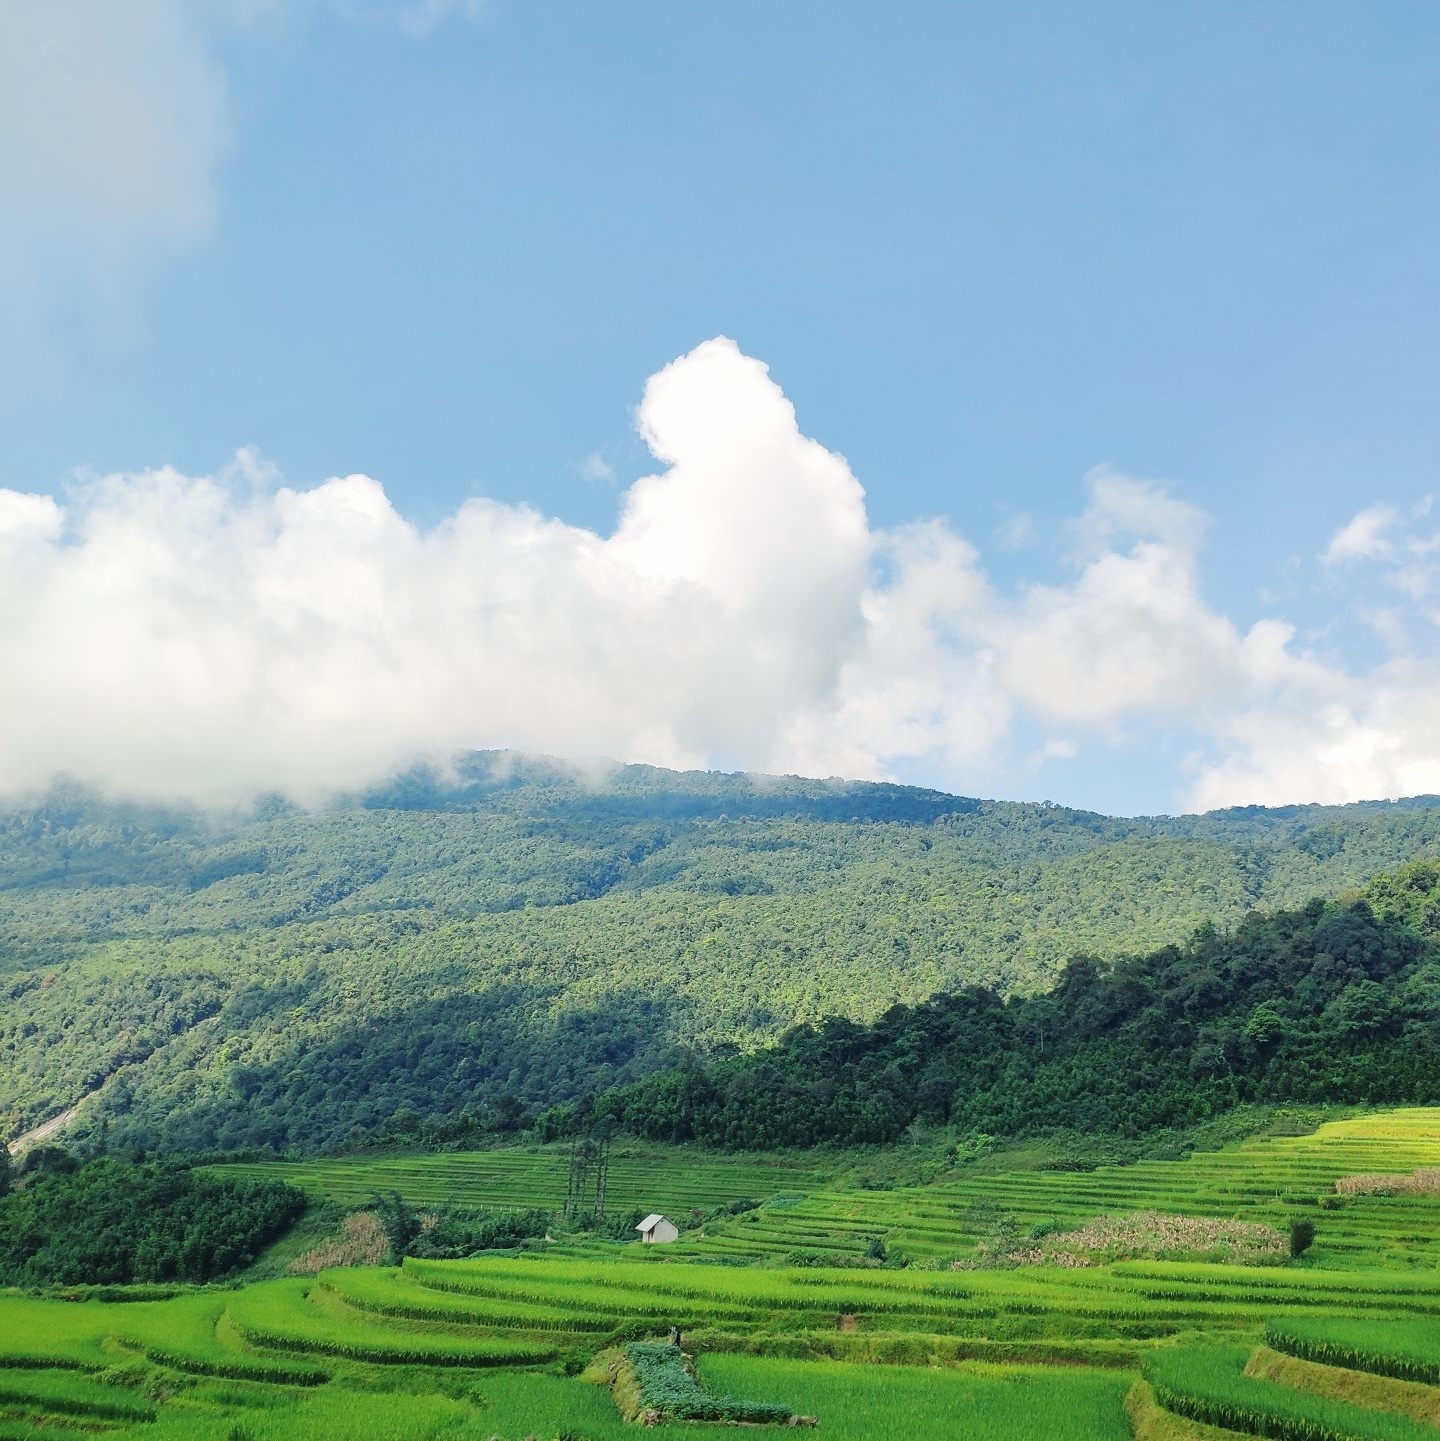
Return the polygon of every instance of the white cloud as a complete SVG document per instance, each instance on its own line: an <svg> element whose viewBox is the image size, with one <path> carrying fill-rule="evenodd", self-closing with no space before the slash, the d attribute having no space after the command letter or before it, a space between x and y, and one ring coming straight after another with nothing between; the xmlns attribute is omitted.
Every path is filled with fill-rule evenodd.
<svg viewBox="0 0 1440 1441"><path fill-rule="evenodd" d="M997 604L974 549L939 522L928 522L873 536L873 549L889 580L871 580L861 598L861 625L833 688L792 719L774 753L776 768L808 774L885 777L896 762L918 759L928 763L954 784L989 774L1009 731L1015 707L994 678L994 656L976 634L976 626Z"/></svg>
<svg viewBox="0 0 1440 1441"><path fill-rule="evenodd" d="M184 247L209 231L217 209L216 170L231 135L225 76L210 52L212 32L261 6L212 0L7 0L0 8L0 132L8 138L0 153L0 324L36 326L54 307L90 304L122 287L132 272Z"/></svg>
<svg viewBox="0 0 1440 1441"><path fill-rule="evenodd" d="M614 468L601 451L595 451L585 457L579 467L580 473L584 479L596 484L612 484L617 477Z"/></svg>
<svg viewBox="0 0 1440 1441"><path fill-rule="evenodd" d="M1051 738L1033 751L1029 759L1029 764L1032 769L1037 769L1054 760L1072 760L1080 754L1080 748L1076 742L1068 738Z"/></svg>
<svg viewBox="0 0 1440 1441"><path fill-rule="evenodd" d="M1005 593L990 580L978 551L939 520L882 532L869 526L862 489L843 458L801 433L793 409L762 363L715 339L651 377L636 420L660 467L627 490L609 536L480 498L435 528L422 531L398 513L376 480L353 474L304 491L285 487L249 453L212 479L163 470L87 479L67 501L0 490L0 787L14 793L66 771L123 793L228 801L273 788L308 801L468 747L520 747L562 755L871 777L922 770L940 782L971 790L1026 759L1011 754L1021 720L1049 735L1028 765L1076 758L1098 737L1120 744L1138 724L1182 738L1194 753L1187 801L1203 806L1252 801L1340 800L1440 788L1440 666L1400 656L1360 676L1301 649L1293 625L1270 619L1243 629L1206 602L1199 578L1205 515L1157 487L1107 471L1092 475L1069 578Z"/></svg>
<svg viewBox="0 0 1440 1441"><path fill-rule="evenodd" d="M1373 560L1391 554L1394 544L1391 533L1401 520L1400 513L1390 506L1377 504L1361 510L1332 537L1322 557L1326 564L1335 565L1362 560Z"/></svg>
<svg viewBox="0 0 1440 1441"><path fill-rule="evenodd" d="M999 670L1007 691L1048 722L1106 728L1132 714L1191 715L1232 699L1242 680L1238 660L1242 640L1232 622L1209 609L1198 592L1195 551L1164 541L1142 540L1127 548L1097 552L1075 581L1065 586L1035 585L1016 606L990 620L987 629L1000 657Z"/></svg>
<svg viewBox="0 0 1440 1441"><path fill-rule="evenodd" d="M258 487L250 467L210 480L164 470L92 480L63 513L53 500L0 491L4 543L17 552L0 572L0 787L15 790L68 770L122 791L229 799L266 787L312 798L472 744L697 764L722 751L762 768L787 752L779 736L827 699L861 640L871 547L860 488L844 462L798 432L790 405L759 364L718 340L664 370L647 387L639 424L668 468L631 487L617 531L608 538L517 508L474 499L438 528L422 533L397 513L375 480L351 475L307 491Z"/></svg>
<svg viewBox="0 0 1440 1441"><path fill-rule="evenodd" d="M27 494L0 489L0 546L9 546L15 559L25 541L52 541L59 538L63 525L63 512L52 497Z"/></svg>
<svg viewBox="0 0 1440 1441"><path fill-rule="evenodd" d="M1321 557L1333 585L1347 596L1351 608L1396 655L1413 653L1417 643L1415 621L1423 634L1440 622L1440 532L1429 521L1434 499L1427 496L1405 510L1383 503L1365 507L1335 533Z"/></svg>
<svg viewBox="0 0 1440 1441"><path fill-rule="evenodd" d="M994 538L1003 550L1014 551L1022 550L1035 543L1036 537L1036 529L1034 517L1027 512L1019 512L1007 517L995 530Z"/></svg>
<svg viewBox="0 0 1440 1441"><path fill-rule="evenodd" d="M0 6L0 266L0 359L8 368L50 363L56 322L89 330L129 324L139 281L211 233L220 211L220 168L235 136L227 76L220 54L223 41L261 22L304 11L294 0L5 0ZM377 15L413 38L425 38L452 19L478 21L488 12L483 0L382 0ZM367 0L327 0L338 13L359 19L371 10Z"/></svg>
<svg viewBox="0 0 1440 1441"><path fill-rule="evenodd" d="M1198 550L1209 525L1209 517L1199 508L1170 496L1163 487L1119 473L1107 465L1093 470L1086 477L1091 499L1083 515L1072 527L1076 540L1076 558L1083 562L1107 554L1117 541L1147 540L1169 547L1178 554L1191 554Z"/></svg>
<svg viewBox="0 0 1440 1441"><path fill-rule="evenodd" d="M1222 718L1216 728L1223 755L1199 774L1187 797L1196 808L1245 803L1278 804L1300 801L1341 802L1367 798L1388 798L1440 792L1440 749L1433 721L1440 703L1440 669L1433 665L1396 660L1363 677L1348 676L1314 664L1298 666L1259 703Z"/></svg>

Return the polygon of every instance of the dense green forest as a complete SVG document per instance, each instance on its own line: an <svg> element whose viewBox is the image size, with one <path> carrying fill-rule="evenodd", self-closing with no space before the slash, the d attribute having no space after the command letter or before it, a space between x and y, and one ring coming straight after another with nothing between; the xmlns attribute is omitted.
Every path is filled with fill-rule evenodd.
<svg viewBox="0 0 1440 1441"><path fill-rule="evenodd" d="M243 1181L201 1174L176 1161L134 1161L106 1155L81 1164L59 1148L39 1148L28 1155L20 1173L0 1200L0 1285L40 1286L148 1282L205 1282L243 1269L254 1263L262 1247L289 1228L305 1208L304 1193L284 1183Z"/></svg>
<svg viewBox="0 0 1440 1441"><path fill-rule="evenodd" d="M1359 898L1248 917L1230 933L1206 925L1185 944L1108 964L1089 957L1073 958L1050 994L1004 999L993 990L971 987L915 1007L896 1006L869 1027L838 1018L791 1031L773 1049L681 1067L618 1091L546 1114L541 1125L553 1135L607 1121L647 1138L749 1148L894 1142L916 1121L1008 1137L1059 1128L1133 1135L1200 1122L1243 1102L1440 1102L1440 865L1425 860L1378 879Z"/></svg>
<svg viewBox="0 0 1440 1441"><path fill-rule="evenodd" d="M73 1143L203 1150L310 1150L367 1141L401 1113L442 1120L459 1136L502 1117L625 1086L726 1044L748 1049L830 1015L870 1023L894 1006L979 984L1005 996L1049 987L1076 952L1110 958L1180 943L1205 921L1231 927L1255 907L1296 906L1440 848L1440 802L1236 810L1195 817L1119 820L1053 806L980 801L898 786L624 769L593 779L544 762L476 755L445 778L419 774L330 810L304 812L276 802L235 817L145 808L63 789L0 814L0 1126L15 1136L91 1095L66 1133Z"/></svg>

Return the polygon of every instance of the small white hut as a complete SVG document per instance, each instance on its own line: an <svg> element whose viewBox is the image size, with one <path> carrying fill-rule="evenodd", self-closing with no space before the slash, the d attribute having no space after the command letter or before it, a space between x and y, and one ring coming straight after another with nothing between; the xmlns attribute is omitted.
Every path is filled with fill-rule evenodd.
<svg viewBox="0 0 1440 1441"><path fill-rule="evenodd" d="M641 1233L642 1242L647 1244L668 1243L677 1240L679 1235L677 1227L661 1214L657 1213L648 1216L634 1228Z"/></svg>

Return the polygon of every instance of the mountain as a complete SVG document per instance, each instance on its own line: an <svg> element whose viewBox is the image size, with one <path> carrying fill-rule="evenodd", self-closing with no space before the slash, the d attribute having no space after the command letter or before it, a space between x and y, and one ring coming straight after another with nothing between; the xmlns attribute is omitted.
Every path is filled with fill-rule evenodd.
<svg viewBox="0 0 1440 1441"><path fill-rule="evenodd" d="M1011 1137L1058 1128L1135 1137L1206 1121L1244 1103L1435 1103L1440 1095L1440 864L1429 860L1410 863L1340 903L1314 899L1302 908L1248 916L1230 932L1204 926L1185 944L1105 964L1088 957L1074 958L1050 993L1004 999L976 986L911 1007L895 1006L870 1027L837 1018L789 1032L777 1046L669 1070L581 1105L557 1108L542 1118L543 1130L557 1134L605 1119L646 1138L755 1149L896 1142L913 1121Z"/></svg>
<svg viewBox="0 0 1440 1441"><path fill-rule="evenodd" d="M976 800L911 787L622 768L590 780L556 763L477 753L444 778L419 772L330 809L305 812L275 801L229 817L105 801L70 787L0 814L0 1114L13 1136L93 1094L70 1128L78 1137L103 1128L115 1143L184 1148L317 1148L367 1136L399 1112L452 1119L501 1101L507 1114L630 1083L677 1063L685 1049L768 1042L795 1024L835 1014L865 1022L902 1003L980 983L1008 994L1052 985L1070 955L1138 953L1184 940L1199 926L1342 891L1440 846L1440 800L1229 811L1194 817L1118 819L1056 807Z"/></svg>

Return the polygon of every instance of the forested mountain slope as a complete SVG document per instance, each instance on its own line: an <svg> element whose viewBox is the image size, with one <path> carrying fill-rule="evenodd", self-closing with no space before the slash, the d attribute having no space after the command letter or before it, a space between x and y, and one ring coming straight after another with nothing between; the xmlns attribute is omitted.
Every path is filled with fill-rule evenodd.
<svg viewBox="0 0 1440 1441"><path fill-rule="evenodd" d="M1440 1094L1440 864L1426 859L1376 879L1360 896L1248 917L1231 931L1203 926L1187 943L1106 964L1084 956L1070 961L1052 992L1006 999L976 986L913 1007L895 1006L870 1027L837 1018L789 1032L775 1048L688 1064L544 1118L548 1132L589 1127L597 1116L648 1138L747 1148L895 1142L913 1121L1009 1136L1060 1128L1134 1136L1209 1119L1243 1102L1432 1103Z"/></svg>
<svg viewBox="0 0 1440 1441"><path fill-rule="evenodd" d="M977 982L1008 992L1048 986L1071 954L1137 952L1183 939L1206 920L1229 925L1251 910L1334 893L1440 845L1440 801L1236 811L1176 819L1118 820L1056 807L979 801L897 786L687 774L631 766L592 784L546 762L476 755L446 782L419 775L335 809L306 813L275 803L235 818L119 805L66 791L0 815L0 1116L13 1134L103 1088L75 1122L128 1142L193 1147L316 1147L374 1128L399 1108L450 1116L508 1093L538 1105L632 1081L674 1062L678 1046L768 1041L795 1023L836 1014L867 1021L894 1005Z"/></svg>

